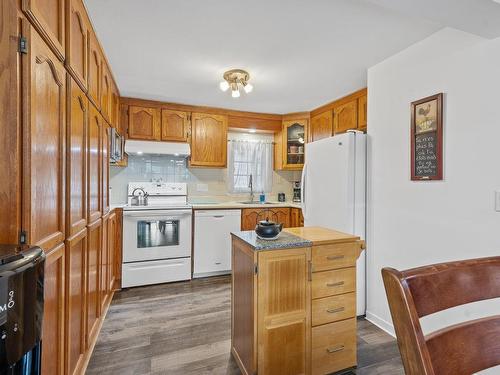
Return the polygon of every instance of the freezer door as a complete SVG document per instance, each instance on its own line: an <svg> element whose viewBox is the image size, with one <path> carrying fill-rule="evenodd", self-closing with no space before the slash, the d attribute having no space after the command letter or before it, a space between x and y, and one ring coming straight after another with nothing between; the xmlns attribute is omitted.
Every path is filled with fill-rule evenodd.
<svg viewBox="0 0 500 375"><path fill-rule="evenodd" d="M337 136L323 139L306 145L307 165L305 169L303 185L304 194L303 198L305 226L321 226L346 232L353 233L354 213L354 136L350 132Z"/></svg>

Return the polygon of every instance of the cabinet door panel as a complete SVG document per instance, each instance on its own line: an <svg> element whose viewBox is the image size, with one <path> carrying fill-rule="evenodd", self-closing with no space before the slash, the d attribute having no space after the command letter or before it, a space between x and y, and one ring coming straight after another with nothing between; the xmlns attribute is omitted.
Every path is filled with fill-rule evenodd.
<svg viewBox="0 0 500 375"><path fill-rule="evenodd" d="M87 346L96 339L98 319L100 315L100 262L102 221L100 219L88 227L87 258L87 292L86 296L87 310L86 328L87 326L86 337Z"/></svg>
<svg viewBox="0 0 500 375"><path fill-rule="evenodd" d="M308 264L310 260L310 248L301 248L279 251L281 252L262 252L258 254L258 292L258 374L309 374L310 340L310 288L308 278Z"/></svg>
<svg viewBox="0 0 500 375"><path fill-rule="evenodd" d="M333 111L329 110L311 117L311 123L310 138L311 142L321 139L329 137L333 135L333 125L332 112Z"/></svg>
<svg viewBox="0 0 500 375"><path fill-rule="evenodd" d="M110 121L110 117L111 111L110 112L111 100L111 77L106 63L103 58L101 63L102 71L101 95L101 112L104 118L108 121Z"/></svg>
<svg viewBox="0 0 500 375"><path fill-rule="evenodd" d="M44 281L44 314L42 330L42 340L44 344L42 352L42 373L47 374L62 375L64 372L63 366L64 362L64 304L65 298L64 294L65 288L65 253L64 244L61 244L48 252L45 262Z"/></svg>
<svg viewBox="0 0 500 375"><path fill-rule="evenodd" d="M110 162L109 158L110 142L110 126L102 119L102 140L101 144L102 148L101 154L102 166L102 209L103 215L108 213L110 209L109 196L109 168Z"/></svg>
<svg viewBox="0 0 500 375"><path fill-rule="evenodd" d="M128 135L130 139L159 140L160 138L160 126L158 110L154 108L141 107L135 106L129 106L129 118Z"/></svg>
<svg viewBox="0 0 500 375"><path fill-rule="evenodd" d="M100 310L102 314L108 301L109 277L109 233L108 235L109 227L109 215L107 215L102 217L101 242L100 265Z"/></svg>
<svg viewBox="0 0 500 375"><path fill-rule="evenodd" d="M67 53L66 64L70 72L78 83L83 89L87 89L88 42L88 38L90 27L89 21L82 0L69 0L67 18L67 42L66 49Z"/></svg>
<svg viewBox="0 0 500 375"><path fill-rule="evenodd" d="M225 116L197 113L192 113L191 153L190 166L225 167L227 154L227 117Z"/></svg>
<svg viewBox="0 0 500 375"><path fill-rule="evenodd" d="M364 95L358 99L358 129L361 130L365 131L367 128L367 95Z"/></svg>
<svg viewBox="0 0 500 375"><path fill-rule="evenodd" d="M115 264L116 262L116 249L117 227L117 217L114 211L109 215L108 224L108 273L109 277L108 292L110 292L115 288L116 274Z"/></svg>
<svg viewBox="0 0 500 375"><path fill-rule="evenodd" d="M72 78L68 75L68 95L67 132L67 153L66 157L67 167L67 230L68 236L72 236L84 229L86 225L87 212L86 209L87 198L86 193L86 146L88 110L88 99Z"/></svg>
<svg viewBox="0 0 500 375"><path fill-rule="evenodd" d="M87 149L88 147L87 170L87 176L88 180L87 184L88 204L88 222L91 223L98 219L101 215L102 210L101 189L102 168L101 159L102 122L101 116L91 104L88 126Z"/></svg>
<svg viewBox="0 0 500 375"><path fill-rule="evenodd" d="M66 241L66 301L66 323L65 328L66 348L65 352L66 356L66 370L67 374L77 374L81 373L81 367L83 363L83 357L86 351L85 335L85 320L86 274L87 230L85 227L82 231Z"/></svg>
<svg viewBox="0 0 500 375"><path fill-rule="evenodd" d="M65 0L22 0L22 9L35 27L56 55L59 60L64 61L65 55L64 44L65 46L65 31L64 27L65 17Z"/></svg>
<svg viewBox="0 0 500 375"><path fill-rule="evenodd" d="M65 113L65 72L64 68L37 33L33 31L26 69L25 98L29 98L26 103L28 115L25 119L24 130L24 143L25 149L23 166L25 166L24 175L24 208L25 212L23 224L29 235L28 242L47 250L64 241L65 212L64 207Z"/></svg>
<svg viewBox="0 0 500 375"><path fill-rule="evenodd" d="M0 168L3 180L8 182L0 185L0 210L3 218L0 222L0 243L17 243L19 239L19 232L21 228L22 181L22 150L21 146L22 122L23 118L21 108L23 101L21 97L21 87L22 65L20 56L18 52L19 36L22 32L21 25L24 16L17 8L19 2L12 0L7 1L3 0L0 4L0 22L2 30L0 34L0 64L1 68L0 91L1 104L0 109L0 150L9 157L0 157Z"/></svg>
<svg viewBox="0 0 500 375"><path fill-rule="evenodd" d="M98 109L100 109L101 99L101 79L102 69L101 60L102 62L100 49L96 38L94 34L89 31L89 47L88 70L88 90L89 98Z"/></svg>
<svg viewBox="0 0 500 375"><path fill-rule="evenodd" d="M334 109L334 125L335 133L341 133L351 129L357 129L357 117L358 113L357 104L357 99L356 99L343 105L339 106Z"/></svg>
<svg viewBox="0 0 500 375"><path fill-rule="evenodd" d="M161 113L161 139L167 141L176 141L185 142L187 141L188 121L188 113L180 111L175 111L163 109Z"/></svg>

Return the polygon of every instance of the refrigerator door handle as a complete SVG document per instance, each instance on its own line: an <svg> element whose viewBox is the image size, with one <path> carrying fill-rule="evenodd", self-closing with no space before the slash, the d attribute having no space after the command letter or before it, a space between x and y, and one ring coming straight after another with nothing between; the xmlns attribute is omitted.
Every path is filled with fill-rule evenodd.
<svg viewBox="0 0 500 375"><path fill-rule="evenodd" d="M307 163L305 163L303 167L301 179L301 206L302 212L304 219L306 216L306 208L305 189L305 183L307 171Z"/></svg>

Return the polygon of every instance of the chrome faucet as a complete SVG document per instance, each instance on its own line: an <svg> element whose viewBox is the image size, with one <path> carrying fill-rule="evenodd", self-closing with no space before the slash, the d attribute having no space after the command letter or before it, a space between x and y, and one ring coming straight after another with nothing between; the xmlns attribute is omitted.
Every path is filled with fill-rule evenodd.
<svg viewBox="0 0 500 375"><path fill-rule="evenodd" d="M253 183L253 176L251 173L249 177L249 182L248 186L250 189L250 202L253 202L254 200Z"/></svg>

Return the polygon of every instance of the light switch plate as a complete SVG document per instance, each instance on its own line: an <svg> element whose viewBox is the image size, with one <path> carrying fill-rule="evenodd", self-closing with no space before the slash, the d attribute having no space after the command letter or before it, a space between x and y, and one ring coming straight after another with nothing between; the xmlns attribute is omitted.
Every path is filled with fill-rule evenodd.
<svg viewBox="0 0 500 375"><path fill-rule="evenodd" d="M500 212L500 190L496 191L495 192L495 211Z"/></svg>

